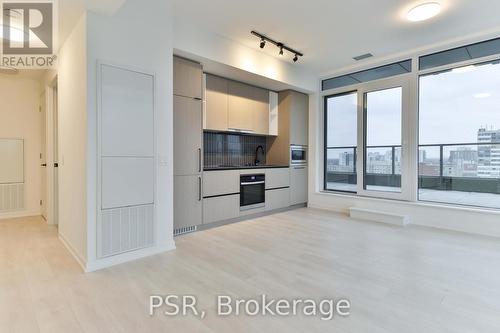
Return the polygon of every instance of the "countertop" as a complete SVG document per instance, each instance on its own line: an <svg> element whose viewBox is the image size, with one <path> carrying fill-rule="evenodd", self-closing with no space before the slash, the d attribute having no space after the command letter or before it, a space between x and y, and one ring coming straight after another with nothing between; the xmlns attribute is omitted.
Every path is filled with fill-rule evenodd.
<svg viewBox="0 0 500 333"><path fill-rule="evenodd" d="M214 166L204 167L204 171L212 171L231 170L235 170L256 169L261 169L282 168L289 168L289 165L256 165L252 166Z"/></svg>

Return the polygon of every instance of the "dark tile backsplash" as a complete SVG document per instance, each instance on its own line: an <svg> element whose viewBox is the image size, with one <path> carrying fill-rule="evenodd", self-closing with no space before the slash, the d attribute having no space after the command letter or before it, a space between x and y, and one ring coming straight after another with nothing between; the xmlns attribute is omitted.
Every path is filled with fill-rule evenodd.
<svg viewBox="0 0 500 333"><path fill-rule="evenodd" d="M234 134L211 132L204 132L204 166L207 168L225 166L240 166L253 165L255 161L255 155L257 147L261 145L264 149L264 152L267 152L266 141L266 137L258 136ZM264 160L260 162L265 165L265 156Z"/></svg>

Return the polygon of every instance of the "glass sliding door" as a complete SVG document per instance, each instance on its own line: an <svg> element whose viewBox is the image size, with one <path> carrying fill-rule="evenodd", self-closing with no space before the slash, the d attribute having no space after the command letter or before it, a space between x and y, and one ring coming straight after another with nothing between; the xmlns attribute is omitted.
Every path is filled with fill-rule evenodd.
<svg viewBox="0 0 500 333"><path fill-rule="evenodd" d="M402 86L388 89L369 92L365 93L364 98L365 108L365 143L364 190L394 192L401 192L401 165L402 161L401 157L402 137Z"/></svg>
<svg viewBox="0 0 500 333"><path fill-rule="evenodd" d="M369 196L392 199L411 200L411 190L408 185L408 180L411 176L411 162L409 161L408 144L411 140L414 131L407 131L407 125L411 120L411 113L408 109L410 95L409 78L398 78L365 85L360 92L360 99L358 103L363 106L362 113L358 126L360 132L358 140L362 141L361 158L362 165L358 169L358 193L365 196Z"/></svg>
<svg viewBox="0 0 500 333"><path fill-rule="evenodd" d="M358 122L357 118L358 108L358 96L356 91L342 94L325 97L325 190L349 192L355 193L357 190L357 131Z"/></svg>

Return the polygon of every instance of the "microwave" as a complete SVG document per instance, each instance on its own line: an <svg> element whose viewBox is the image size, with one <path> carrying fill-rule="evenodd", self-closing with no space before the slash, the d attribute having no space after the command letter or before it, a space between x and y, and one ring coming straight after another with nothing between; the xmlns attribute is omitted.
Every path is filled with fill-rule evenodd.
<svg viewBox="0 0 500 333"><path fill-rule="evenodd" d="M306 146L292 145L290 147L290 163L293 165L302 165L307 164L307 148Z"/></svg>

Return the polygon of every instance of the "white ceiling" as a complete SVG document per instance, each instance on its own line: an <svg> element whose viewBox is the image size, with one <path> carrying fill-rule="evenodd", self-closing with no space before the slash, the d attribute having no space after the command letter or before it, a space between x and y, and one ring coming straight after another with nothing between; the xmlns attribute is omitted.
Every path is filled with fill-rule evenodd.
<svg viewBox="0 0 500 333"><path fill-rule="evenodd" d="M297 65L304 66L318 74L356 64L352 57L369 52L373 53L377 59L468 35L500 29L500 0L434 0L442 3L444 9L440 15L428 21L417 23L407 22L404 17L408 9L427 0L350 0L346 1L334 0L259 0L245 1L223 0L174 0L174 14L183 19L191 20L207 29L253 48L259 49L259 39L249 34L252 29L256 30L281 41L305 54ZM277 47L267 46L263 51L277 56ZM292 56L288 55L287 60L291 61Z"/></svg>

